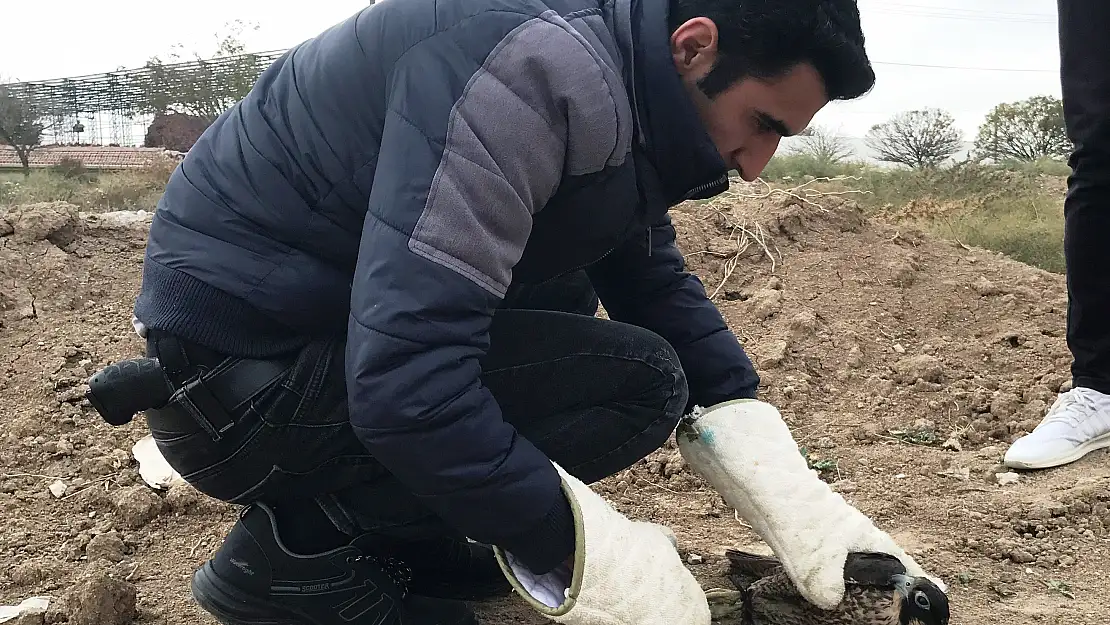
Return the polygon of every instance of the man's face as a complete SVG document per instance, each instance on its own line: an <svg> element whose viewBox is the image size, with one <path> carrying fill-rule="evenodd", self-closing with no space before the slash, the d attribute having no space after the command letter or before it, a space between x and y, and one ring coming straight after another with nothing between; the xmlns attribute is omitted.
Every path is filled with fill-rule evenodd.
<svg viewBox="0 0 1110 625"><path fill-rule="evenodd" d="M745 181L752 181L758 177L776 151L782 137L794 135L805 129L815 115L828 101L818 72L809 64L799 64L782 76L769 81L747 78L733 84L711 100L695 84L710 71L717 57L717 30L712 21L705 18L694 18L678 28L671 36L671 47L676 67L717 149L729 168L737 170Z"/></svg>

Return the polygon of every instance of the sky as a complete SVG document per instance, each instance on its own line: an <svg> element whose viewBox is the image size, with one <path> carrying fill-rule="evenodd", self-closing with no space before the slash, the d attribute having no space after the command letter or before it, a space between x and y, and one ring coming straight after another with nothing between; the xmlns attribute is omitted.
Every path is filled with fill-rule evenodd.
<svg viewBox="0 0 1110 625"><path fill-rule="evenodd" d="M967 141L972 141L978 125L994 105L1040 94L1060 96L1055 0L858 0L867 47L877 75L876 88L856 101L831 103L812 121L848 137L862 137L870 127L902 111L926 107L943 108L954 116ZM151 2L136 0L99 0L91 12L87 1L52 0L46 13L38 3L8 3L4 10L6 26L0 41L0 80L35 80L84 75L140 66L154 55L165 56L179 43L187 54L194 52L207 56L215 51L216 37L235 19L258 26L241 37L249 51L282 50L309 38L367 5L366 0L323 0L287 5L294 10L281 10L273 0L191 0L159 13ZM951 43L941 46L942 37Z"/></svg>

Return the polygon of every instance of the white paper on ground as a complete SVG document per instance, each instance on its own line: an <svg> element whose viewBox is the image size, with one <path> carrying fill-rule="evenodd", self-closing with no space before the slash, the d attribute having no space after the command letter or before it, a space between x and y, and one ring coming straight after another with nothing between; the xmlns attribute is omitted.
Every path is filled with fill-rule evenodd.
<svg viewBox="0 0 1110 625"><path fill-rule="evenodd" d="M160 452L155 442L151 436L147 435L135 443L132 449L132 453L139 464L139 473L143 480L151 487L157 489L168 489L175 485L186 483L180 475L169 465Z"/></svg>
<svg viewBox="0 0 1110 625"><path fill-rule="evenodd" d="M0 623L6 622L27 614L41 614L45 612L49 606L50 598L43 596L36 596L25 599L17 605L13 606L0 606Z"/></svg>

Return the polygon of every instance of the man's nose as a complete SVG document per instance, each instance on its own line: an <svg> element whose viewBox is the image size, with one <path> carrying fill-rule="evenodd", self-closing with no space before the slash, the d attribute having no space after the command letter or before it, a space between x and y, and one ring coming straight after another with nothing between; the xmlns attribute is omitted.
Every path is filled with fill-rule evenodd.
<svg viewBox="0 0 1110 625"><path fill-rule="evenodd" d="M781 137L775 135L764 138L755 139L741 151L738 166L741 178L750 183L758 178L777 150Z"/></svg>

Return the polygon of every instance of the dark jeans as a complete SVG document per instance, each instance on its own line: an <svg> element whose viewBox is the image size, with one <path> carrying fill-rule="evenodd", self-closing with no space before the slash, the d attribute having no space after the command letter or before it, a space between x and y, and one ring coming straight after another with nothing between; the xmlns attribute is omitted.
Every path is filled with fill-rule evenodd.
<svg viewBox="0 0 1110 625"><path fill-rule="evenodd" d="M675 428L687 401L686 381L672 347L660 337L644 329L589 316L598 305L582 275L577 274L559 283L515 293L511 305L532 307L500 310L491 324L491 348L482 362L481 380L497 398L506 420L552 459L589 484L628 467L662 445ZM317 503L339 529L350 535L373 531L404 539L455 533L411 495L370 455L356 437L349 422L344 373L344 340L337 337L313 342L293 356L288 372L237 416L237 422L216 441L180 408L168 407L147 412L148 424L166 460L196 488L218 499L243 504L260 500L290 510L289 503ZM212 367L225 357L191 344L184 344L190 362ZM175 338L163 344L155 332L148 339L148 353L172 360ZM569 312L536 308L560 308Z"/></svg>
<svg viewBox="0 0 1110 625"><path fill-rule="evenodd" d="M1067 340L1074 357L1073 374L1075 384L1110 393L1110 231L1110 3L1105 0L1058 0L1062 95L1067 133L1076 147L1069 161L1072 168L1065 205L1065 252L1069 301L1067 320Z"/></svg>

